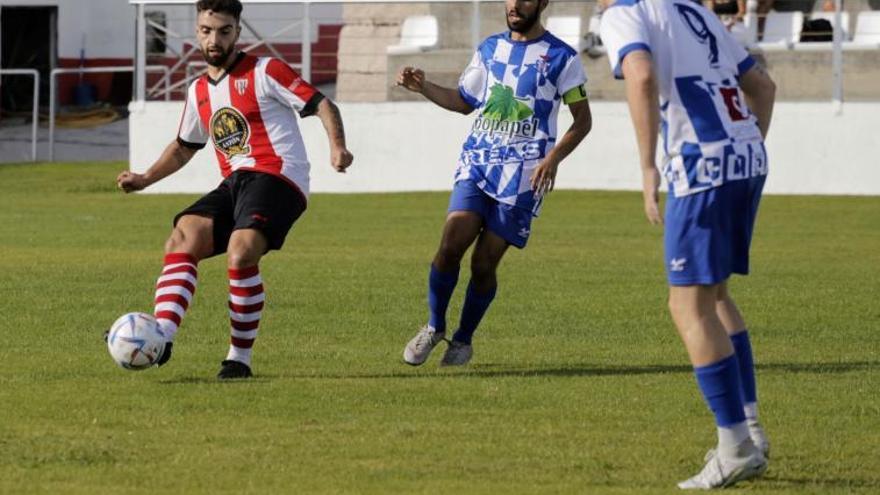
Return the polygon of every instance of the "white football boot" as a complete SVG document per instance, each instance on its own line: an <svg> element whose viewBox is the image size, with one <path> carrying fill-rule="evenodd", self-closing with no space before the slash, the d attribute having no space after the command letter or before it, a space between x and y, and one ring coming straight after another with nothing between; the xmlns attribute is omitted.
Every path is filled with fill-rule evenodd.
<svg viewBox="0 0 880 495"><path fill-rule="evenodd" d="M405 348L403 354L403 358L406 363L410 365L417 366L423 364L428 358L434 347L440 342L444 340L445 333L439 332L429 325L425 325L419 331L408 343Z"/></svg>
<svg viewBox="0 0 880 495"><path fill-rule="evenodd" d="M440 366L462 366L467 364L471 360L473 353L473 349L472 345L452 340L449 345L441 361Z"/></svg>
<svg viewBox="0 0 880 495"><path fill-rule="evenodd" d="M705 490L730 487L740 481L752 479L762 476L767 468L767 461L759 449L748 439L738 447L738 453L734 456L719 456L717 449L710 450L706 457L706 464L699 474L687 480L678 483L678 487L682 489L701 489Z"/></svg>

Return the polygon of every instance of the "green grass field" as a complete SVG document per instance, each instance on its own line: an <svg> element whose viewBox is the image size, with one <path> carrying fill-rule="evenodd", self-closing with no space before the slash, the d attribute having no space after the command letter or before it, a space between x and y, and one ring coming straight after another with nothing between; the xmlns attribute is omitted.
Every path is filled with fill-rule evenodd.
<svg viewBox="0 0 880 495"><path fill-rule="evenodd" d="M644 221L638 193L557 191L551 195L526 251L511 251L501 267L499 295L475 338L475 357L469 369L438 369L439 354L419 369L401 364L401 348L424 321L428 264L438 241L448 195L441 193L370 195L316 195L282 251L271 254L261 263L268 299L254 360L255 380L220 384L214 378L227 347L225 259L211 259L201 263L199 287L168 366L134 374L114 366L100 335L121 313L149 310L171 217L196 196L124 195L114 189L114 177L124 164L0 165L0 493L93 494L166 493L486 493L675 493L675 482L695 473L714 438L714 424L699 396L683 350L666 311L661 232ZM763 481L741 484L741 491L759 493L879 493L880 482L880 197L765 197L753 246L752 276L732 280L732 291L749 322L758 363L760 408L772 445L771 467ZM449 314L455 324L465 283L460 283Z"/></svg>

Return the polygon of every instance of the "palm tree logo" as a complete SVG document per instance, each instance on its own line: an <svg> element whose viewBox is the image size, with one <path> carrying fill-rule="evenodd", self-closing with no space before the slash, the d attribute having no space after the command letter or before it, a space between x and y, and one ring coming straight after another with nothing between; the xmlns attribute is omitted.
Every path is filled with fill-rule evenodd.
<svg viewBox="0 0 880 495"><path fill-rule="evenodd" d="M490 96L486 104L483 114L486 118L502 121L515 122L521 121L527 119L532 116L534 112L525 104L514 96L513 88L497 83L490 88Z"/></svg>

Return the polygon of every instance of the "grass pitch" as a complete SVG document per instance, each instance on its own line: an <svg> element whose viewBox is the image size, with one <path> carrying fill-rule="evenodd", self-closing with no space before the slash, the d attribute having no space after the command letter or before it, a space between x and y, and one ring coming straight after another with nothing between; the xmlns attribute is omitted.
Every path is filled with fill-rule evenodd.
<svg viewBox="0 0 880 495"><path fill-rule="evenodd" d="M468 369L438 370L439 354L419 369L401 364L401 348L424 321L428 264L439 239L447 194L316 195L282 251L270 254L262 265L268 300L255 353L255 380L219 384L214 378L227 347L225 260L215 258L201 263L199 287L168 366L136 373L114 367L100 335L124 311L149 311L171 217L196 196L125 196L113 188L118 164L0 165L0 493L255 493L675 493L674 483L697 472L705 450L714 444L714 429L666 310L660 231L645 222L638 193L553 192L525 251L511 250L501 268L499 295L477 334L473 364ZM753 275L731 281L732 291L749 322L758 365L760 411L772 444L771 468L761 482L741 484L742 491L761 493L879 493L880 473L880 197L765 197L753 246ZM467 278L464 271L450 311L450 325L455 324Z"/></svg>

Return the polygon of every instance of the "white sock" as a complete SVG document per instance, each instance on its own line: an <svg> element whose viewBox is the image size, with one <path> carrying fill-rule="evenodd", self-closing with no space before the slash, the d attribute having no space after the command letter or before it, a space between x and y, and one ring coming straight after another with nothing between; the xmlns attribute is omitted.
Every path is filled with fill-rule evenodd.
<svg viewBox="0 0 880 495"><path fill-rule="evenodd" d="M757 406L757 402L753 402L744 404L744 412L746 417L749 422L757 422L758 415Z"/></svg>
<svg viewBox="0 0 880 495"><path fill-rule="evenodd" d="M739 448L743 442L750 439L749 431L746 422L744 421L725 427L718 427L718 452L723 457L737 457L739 453Z"/></svg>

